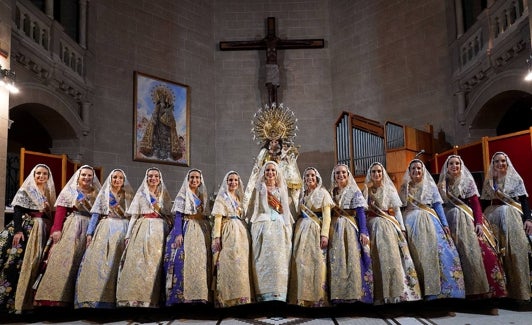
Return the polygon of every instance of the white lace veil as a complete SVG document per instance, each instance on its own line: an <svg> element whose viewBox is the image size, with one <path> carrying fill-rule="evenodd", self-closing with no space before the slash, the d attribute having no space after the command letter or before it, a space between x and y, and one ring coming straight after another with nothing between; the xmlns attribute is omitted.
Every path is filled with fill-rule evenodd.
<svg viewBox="0 0 532 325"><path fill-rule="evenodd" d="M285 215L285 222L289 223L294 221L290 211L287 186L282 173L277 163L273 161L267 161L262 166L259 174L259 178L256 185L256 189L257 193L261 193L261 189L265 184L265 173L267 165L274 165L276 172L276 182L280 192L283 215ZM249 220L254 220L258 216L259 212L258 204L260 200L258 196L255 200L255 207L253 211L253 217Z"/></svg>
<svg viewBox="0 0 532 325"><path fill-rule="evenodd" d="M112 183L112 177L115 172L122 172L124 179L124 183L122 189L125 201L125 210L127 211L133 197L134 192L126 176L125 172L121 169L113 169L109 174L102 186L97 196L90 213L97 213L101 215L109 215L109 196L111 191Z"/></svg>
<svg viewBox="0 0 532 325"><path fill-rule="evenodd" d="M230 175L237 175L239 180L238 186L236 190L236 195L239 199L241 203L242 202L244 191L241 176L235 171L229 171L224 177L219 189L218 188L218 193L212 211L211 215L224 215L226 212L223 206L216 203L218 201L224 196L225 196L228 191L228 187L227 180Z"/></svg>
<svg viewBox="0 0 532 325"><path fill-rule="evenodd" d="M401 200L405 206L407 202L407 196L409 192L409 187L415 187L416 189L415 193L413 193L415 199L420 202L424 204L433 204L437 202L444 203L440 195L435 182L433 178L429 172L426 168L424 163L418 159L413 159L409 164L405 173L403 177L400 194ZM412 180L410 174L410 167L415 163L421 163L423 172L422 179L419 183L415 184Z"/></svg>
<svg viewBox="0 0 532 325"><path fill-rule="evenodd" d="M312 167L307 167L302 174L304 179L307 171L312 170L316 173L317 186L312 192L308 200L313 207L334 206L334 202L330 196L331 195L326 195L327 191L323 187L323 180L319 172L316 168ZM304 198L307 191L308 190L306 182L304 180L304 191L300 195L300 202Z"/></svg>
<svg viewBox="0 0 532 325"><path fill-rule="evenodd" d="M97 194L101 187L101 185L94 169L94 168L88 165L83 165L77 170L67 183L58 196L56 201L55 206L61 206L69 208L73 207L76 203L78 195L78 182L80 174L83 169L90 169L93 173L93 177L91 186L92 188L92 192Z"/></svg>
<svg viewBox="0 0 532 325"><path fill-rule="evenodd" d="M172 209L172 213L180 212L186 215L194 215L198 213L196 206L194 202L194 195L189 186L189 177L191 172L198 172L200 175L200 184L198 188L199 195L198 196L202 202L203 206L202 214L208 217L209 213L209 200L202 172L198 169L190 169L187 173L184 179L181 187L174 201Z"/></svg>
<svg viewBox="0 0 532 325"><path fill-rule="evenodd" d="M494 160L497 155L501 154L505 156L507 164L507 171L504 177L504 186L500 190L511 197L518 197L524 195L528 196L523 180L514 167L510 159L506 153L502 152L496 152L492 157L489 169L484 180L483 188L482 193L482 199L490 200L496 198L493 187L493 178L495 174L494 167Z"/></svg>
<svg viewBox="0 0 532 325"><path fill-rule="evenodd" d="M155 211L152 206L148 182L148 172L153 170L158 171L160 178L160 183L157 190L157 202L160 209L159 212L162 216L170 216L171 199L163 180L163 176L160 170L155 167L153 167L146 169L145 176L130 205L126 212L129 215L140 215L154 213Z"/></svg>
<svg viewBox="0 0 532 325"><path fill-rule="evenodd" d="M346 164L337 164L333 169L331 175L331 184L330 193L334 200L335 193L335 189L339 187L336 181L335 177L335 173L336 169L340 166L344 166L348 173L348 181L346 186L341 192L345 202L337 202L340 208L347 209L353 209L358 207L362 207L367 208L367 203L351 172L349 168Z"/></svg>
<svg viewBox="0 0 532 325"><path fill-rule="evenodd" d="M460 198L467 198L471 197L475 195L480 196L474 179L471 173L465 165L462 159L459 155L450 155L446 160L442 168L441 172L439 176L438 187L442 192L445 188L454 195ZM452 176L448 174L448 165L451 158L457 158L460 162L460 175L454 181L452 185L448 184L452 177ZM447 200L445 193L441 193L442 199Z"/></svg>
<svg viewBox="0 0 532 325"><path fill-rule="evenodd" d="M376 189L383 194L377 196L382 197L382 201L378 203L380 208L386 209L391 208L401 207L402 203L396 188L394 184L383 165L379 162L373 162L369 167L366 174L365 183L368 188L370 188L374 186L373 182L371 178L371 169L375 166L380 166L382 170L382 180L381 185Z"/></svg>
<svg viewBox="0 0 532 325"><path fill-rule="evenodd" d="M15 205L32 210L44 211L45 207L44 203L48 201L49 207L53 207L55 205L56 197L54 182L50 168L44 164L37 164L30 172L16 193L11 203L11 207ZM48 179L45 188L45 197L44 199L35 182L35 172L38 167L42 167L48 169Z"/></svg>

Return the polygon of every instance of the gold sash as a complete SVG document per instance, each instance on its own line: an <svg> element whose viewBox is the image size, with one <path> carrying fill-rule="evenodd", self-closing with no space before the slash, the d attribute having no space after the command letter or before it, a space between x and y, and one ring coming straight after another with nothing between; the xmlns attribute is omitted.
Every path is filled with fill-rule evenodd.
<svg viewBox="0 0 532 325"><path fill-rule="evenodd" d="M488 243L494 250L495 252L500 254L498 243L491 229L491 226L487 220L481 215L482 221L482 228L483 236ZM449 202L456 207L466 214L467 216L474 224L475 222L473 215L473 210L459 198L455 196L450 192L446 192L447 197L449 198Z"/></svg>
<svg viewBox="0 0 532 325"><path fill-rule="evenodd" d="M398 232L402 232L401 227L399 223L396 218L387 213L378 207L374 204L371 204L367 207L378 216L383 218L388 221L392 223Z"/></svg>
<svg viewBox="0 0 532 325"><path fill-rule="evenodd" d="M410 194L408 194L407 200L413 205L427 212L439 223L443 230L444 227L443 224L440 219L435 210L430 207L429 206L418 201ZM444 231L445 236L447 240L451 243L453 243L452 240L446 232Z"/></svg>
<svg viewBox="0 0 532 325"><path fill-rule="evenodd" d="M517 202L512 198L498 189L497 190L493 190L497 198L502 202L511 207L517 211L522 215L523 213L522 209L521 204Z"/></svg>
<svg viewBox="0 0 532 325"><path fill-rule="evenodd" d="M354 216L351 215L343 209L336 205L332 207L332 212L336 214L339 217L345 217L354 227L357 233L359 233L359 230L358 225L354 217Z"/></svg>
<svg viewBox="0 0 532 325"><path fill-rule="evenodd" d="M304 204L302 202L299 207L302 214L307 216L317 224L321 227L321 221L319 217L309 208Z"/></svg>

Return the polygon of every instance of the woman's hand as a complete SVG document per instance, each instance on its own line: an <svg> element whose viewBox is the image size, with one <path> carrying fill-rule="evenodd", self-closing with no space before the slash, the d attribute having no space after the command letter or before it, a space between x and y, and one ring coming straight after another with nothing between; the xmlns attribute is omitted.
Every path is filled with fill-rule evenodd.
<svg viewBox="0 0 532 325"><path fill-rule="evenodd" d="M219 252L221 249L221 241L220 237L215 237L212 243L212 248L213 252Z"/></svg>
<svg viewBox="0 0 532 325"><path fill-rule="evenodd" d="M53 243L54 244L55 244L60 240L62 235L62 231L56 231L51 234L51 235Z"/></svg>
<svg viewBox="0 0 532 325"><path fill-rule="evenodd" d="M328 246L328 238L325 236L321 236L320 241L320 248L322 249L326 249Z"/></svg>
<svg viewBox="0 0 532 325"><path fill-rule="evenodd" d="M92 241L92 235L87 235L86 238L86 247L88 247Z"/></svg>
<svg viewBox="0 0 532 325"><path fill-rule="evenodd" d="M369 237L368 235L361 233L360 235L360 239L362 246L365 246L369 245L370 242Z"/></svg>
<svg viewBox="0 0 532 325"><path fill-rule="evenodd" d="M450 234L450 228L448 226L444 226L443 229L446 235L449 236Z"/></svg>
<svg viewBox="0 0 532 325"><path fill-rule="evenodd" d="M482 225L480 224L476 224L475 227L475 232L476 234L479 238L483 236L483 232Z"/></svg>
<svg viewBox="0 0 532 325"><path fill-rule="evenodd" d="M25 238L23 232L19 231L21 232L18 232L14 235L12 243L12 247L17 247L22 239L22 241L25 241Z"/></svg>
<svg viewBox="0 0 532 325"><path fill-rule="evenodd" d="M528 219L527 219L524 224L524 229L527 235L532 235L532 220Z"/></svg>
<svg viewBox="0 0 532 325"><path fill-rule="evenodd" d="M174 249L176 249L181 247L183 243L183 235L178 235L175 239L171 246Z"/></svg>

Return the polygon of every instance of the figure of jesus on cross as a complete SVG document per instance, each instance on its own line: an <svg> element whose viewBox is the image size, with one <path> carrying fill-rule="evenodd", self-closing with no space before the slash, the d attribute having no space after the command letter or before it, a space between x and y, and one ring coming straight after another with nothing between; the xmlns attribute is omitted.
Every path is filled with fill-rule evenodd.
<svg viewBox="0 0 532 325"><path fill-rule="evenodd" d="M279 66L277 60L277 49L297 49L320 48L324 48L324 39L318 39L283 40L276 36L275 27L275 17L267 17L267 36L261 40L243 41L221 41L219 44L220 50L224 51L239 50L266 50L266 75L265 82L268 93L268 99L270 107L274 103L278 103L277 89L280 85L280 81Z"/></svg>

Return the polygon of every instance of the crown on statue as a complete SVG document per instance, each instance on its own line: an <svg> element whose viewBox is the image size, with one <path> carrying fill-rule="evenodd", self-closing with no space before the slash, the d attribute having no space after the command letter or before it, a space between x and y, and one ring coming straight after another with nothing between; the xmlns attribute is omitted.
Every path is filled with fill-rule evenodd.
<svg viewBox="0 0 532 325"><path fill-rule="evenodd" d="M168 87L162 84L158 84L151 89L151 97L153 102L156 103L162 100L172 103L175 101L175 96L172 90Z"/></svg>
<svg viewBox="0 0 532 325"><path fill-rule="evenodd" d="M291 109L283 105L282 103L278 105L274 102L271 107L267 104L259 109L254 115L252 122L252 127L251 131L253 135L253 140L259 140L258 143L263 143L269 140L280 139L284 141L292 141L297 136L296 131L298 130L297 123L297 119Z"/></svg>

